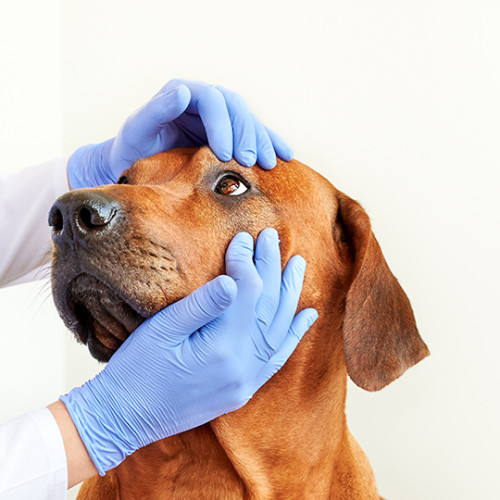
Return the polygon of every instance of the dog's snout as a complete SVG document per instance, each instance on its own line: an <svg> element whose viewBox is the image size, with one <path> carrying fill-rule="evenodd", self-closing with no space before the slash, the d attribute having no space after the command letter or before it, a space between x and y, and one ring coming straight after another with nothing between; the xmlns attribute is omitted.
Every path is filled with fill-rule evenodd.
<svg viewBox="0 0 500 500"><path fill-rule="evenodd" d="M49 212L48 221L53 230L53 238L56 243L60 241L79 240L87 240L90 238L100 236L109 230L117 216L121 211L120 203L115 199L102 193L94 192L87 190L82 190L68 193L60 197L54 204Z"/></svg>

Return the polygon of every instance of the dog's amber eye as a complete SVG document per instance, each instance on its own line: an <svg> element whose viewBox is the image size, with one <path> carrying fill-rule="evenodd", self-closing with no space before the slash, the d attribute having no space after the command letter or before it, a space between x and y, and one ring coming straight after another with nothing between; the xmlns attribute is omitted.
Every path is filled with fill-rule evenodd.
<svg viewBox="0 0 500 500"><path fill-rule="evenodd" d="M247 191L247 186L235 176L229 175L222 178L218 183L215 189L216 192L223 195L227 195L231 196L240 195Z"/></svg>
<svg viewBox="0 0 500 500"><path fill-rule="evenodd" d="M129 182L128 183L128 178L126 176L122 176L118 179L117 184L128 184Z"/></svg>

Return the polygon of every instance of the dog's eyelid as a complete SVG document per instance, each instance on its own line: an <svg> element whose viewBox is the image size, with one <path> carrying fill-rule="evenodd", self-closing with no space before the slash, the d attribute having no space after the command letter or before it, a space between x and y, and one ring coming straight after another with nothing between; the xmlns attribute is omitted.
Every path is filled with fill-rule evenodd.
<svg viewBox="0 0 500 500"><path fill-rule="evenodd" d="M129 180L127 176L123 175L118 179L117 184L129 184Z"/></svg>
<svg viewBox="0 0 500 500"><path fill-rule="evenodd" d="M243 182L247 185L249 185L249 181L240 173L236 171L232 170L223 170L218 172L218 175L217 180L219 181L225 177L230 176L235 177L242 182Z"/></svg>

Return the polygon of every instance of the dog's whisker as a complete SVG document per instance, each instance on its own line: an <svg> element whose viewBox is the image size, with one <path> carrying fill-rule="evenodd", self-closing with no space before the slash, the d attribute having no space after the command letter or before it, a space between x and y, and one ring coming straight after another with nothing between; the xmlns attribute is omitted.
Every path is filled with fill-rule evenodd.
<svg viewBox="0 0 500 500"><path fill-rule="evenodd" d="M46 304L47 300L51 298L51 284L50 280L46 278L46 279L39 281L40 285L33 298L32 298L30 306L34 306L38 305L36 313L38 314L42 307Z"/></svg>

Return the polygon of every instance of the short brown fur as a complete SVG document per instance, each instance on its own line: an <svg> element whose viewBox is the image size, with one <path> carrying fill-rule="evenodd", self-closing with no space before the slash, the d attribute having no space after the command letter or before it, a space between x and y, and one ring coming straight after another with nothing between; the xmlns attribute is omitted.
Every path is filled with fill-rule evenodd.
<svg viewBox="0 0 500 500"><path fill-rule="evenodd" d="M169 249L176 261L177 271L170 271L169 280L162 281L159 263L145 250L139 254L124 247L112 263L105 250L96 265L108 285L128 291L132 301L149 314L184 296L224 270L224 253L233 234L244 229L256 237L264 227L276 227L280 233L283 264L293 255L300 254L307 260L306 277L299 307L316 307L320 316L284 367L241 409L185 433L162 440L137 451L104 477L95 477L83 484L78 500L147 499L287 499L378 499L377 487L369 462L347 428L345 413L346 385L348 373L356 384L370 391L381 389L429 353L418 333L410 303L387 265L362 206L339 191L316 172L297 161L279 163L272 172L241 167L234 161L222 165L207 148L195 149L185 148L164 153L138 163L125 173L132 185L116 185L97 188L121 203L127 215L127 229L119 236L132 246L148 249L152 244ZM255 193L240 200L219 200L208 187L207 175L230 168L251 181ZM158 271L148 274L144 269L145 263ZM53 263L57 272L57 252Z"/></svg>

